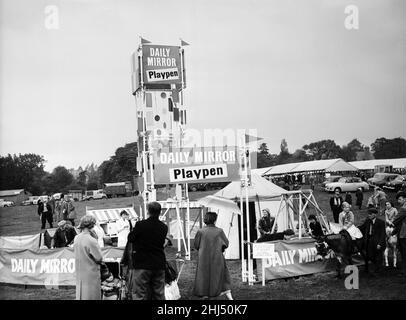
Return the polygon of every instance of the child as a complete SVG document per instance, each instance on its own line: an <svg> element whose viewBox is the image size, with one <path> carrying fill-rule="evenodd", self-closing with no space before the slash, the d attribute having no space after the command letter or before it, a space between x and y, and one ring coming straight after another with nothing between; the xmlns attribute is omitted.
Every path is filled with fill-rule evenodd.
<svg viewBox="0 0 406 320"><path fill-rule="evenodd" d="M121 283L120 279L112 277L114 275L110 273L109 277L101 283L101 288L103 295L103 300L118 300L119 291L121 287Z"/></svg>

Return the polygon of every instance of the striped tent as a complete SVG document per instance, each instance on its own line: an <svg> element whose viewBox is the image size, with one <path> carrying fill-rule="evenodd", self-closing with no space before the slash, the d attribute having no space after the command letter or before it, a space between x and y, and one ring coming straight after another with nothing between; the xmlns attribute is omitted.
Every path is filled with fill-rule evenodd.
<svg viewBox="0 0 406 320"><path fill-rule="evenodd" d="M93 215L100 224L104 224L110 222L117 221L120 217L120 212L124 210L125 211L129 214L130 221L132 219L137 219L138 217L133 207L120 208L100 209L94 209L86 207L86 214L90 214Z"/></svg>

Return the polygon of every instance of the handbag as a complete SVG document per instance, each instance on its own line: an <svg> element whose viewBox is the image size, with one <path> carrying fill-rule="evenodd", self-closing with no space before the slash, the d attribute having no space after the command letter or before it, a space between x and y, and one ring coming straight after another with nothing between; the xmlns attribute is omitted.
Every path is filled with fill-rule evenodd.
<svg viewBox="0 0 406 320"><path fill-rule="evenodd" d="M165 267L165 283L168 284L169 284L174 281L177 280L177 272L166 260Z"/></svg>
<svg viewBox="0 0 406 320"><path fill-rule="evenodd" d="M170 282L170 284L165 284L165 300L179 300L181 297L178 285L177 280Z"/></svg>

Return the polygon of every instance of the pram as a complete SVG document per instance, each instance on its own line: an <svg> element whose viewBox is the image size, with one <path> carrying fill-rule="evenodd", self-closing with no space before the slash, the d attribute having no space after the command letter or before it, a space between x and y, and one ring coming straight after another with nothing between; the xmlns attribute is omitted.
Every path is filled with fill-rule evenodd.
<svg viewBox="0 0 406 320"><path fill-rule="evenodd" d="M101 286L102 296L102 300L125 300L127 295L126 290L127 288L125 278L122 273L122 269L120 263L120 259L106 259L104 262L107 266L110 273L110 277L106 279L102 279Z"/></svg>

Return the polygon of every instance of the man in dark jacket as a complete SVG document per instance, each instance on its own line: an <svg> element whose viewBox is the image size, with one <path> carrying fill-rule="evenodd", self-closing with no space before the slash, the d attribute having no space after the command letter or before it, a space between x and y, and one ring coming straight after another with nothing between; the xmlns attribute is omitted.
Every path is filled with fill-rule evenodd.
<svg viewBox="0 0 406 320"><path fill-rule="evenodd" d="M309 215L308 219L309 223L309 226L311 233L312 236L317 239L324 235L324 233L320 223L318 221L315 215Z"/></svg>
<svg viewBox="0 0 406 320"><path fill-rule="evenodd" d="M74 238L77 234L74 227L69 224L71 223L64 220L63 220L58 223L58 228L55 233L54 238L54 247L57 248L66 247L73 243Z"/></svg>
<svg viewBox="0 0 406 320"><path fill-rule="evenodd" d="M385 249L386 245L386 241L385 222L382 220L377 218L378 210L375 208L368 208L368 217L365 221L363 225L359 227L363 235L364 243L364 247L366 250L366 262L371 261L375 266L375 272L380 272L382 268L383 264L383 253Z"/></svg>
<svg viewBox="0 0 406 320"><path fill-rule="evenodd" d="M400 276L406 276L406 191L399 191L396 196L398 202L401 206L399 209L398 214L395 218L393 222L394 226L394 230L392 231L392 235L398 235L398 244L401 256L401 271Z"/></svg>
<svg viewBox="0 0 406 320"><path fill-rule="evenodd" d="M51 206L45 201L41 201L39 198L38 203L38 208L37 212L41 219L41 229L45 229L46 223L48 221L50 228L53 228L53 215Z"/></svg>
<svg viewBox="0 0 406 320"><path fill-rule="evenodd" d="M330 198L330 205L333 215L334 221L335 223L339 223L339 215L342 210L341 205L342 207L343 200L341 196L340 195L340 191L336 189L334 197Z"/></svg>
<svg viewBox="0 0 406 320"><path fill-rule="evenodd" d="M361 188L358 188L355 194L356 196L356 204L359 208L360 211L362 208L363 196L363 192Z"/></svg>
<svg viewBox="0 0 406 320"><path fill-rule="evenodd" d="M158 300L165 300L164 288L165 286L165 270L166 260L164 250L165 241L168 230L167 226L158 219L161 212L161 205L157 202L150 202L147 208L149 217L148 219L137 222L128 236L128 241L132 243L133 249L133 255L134 277L135 279L133 291L134 290L133 300L145 300L149 299Z"/></svg>

